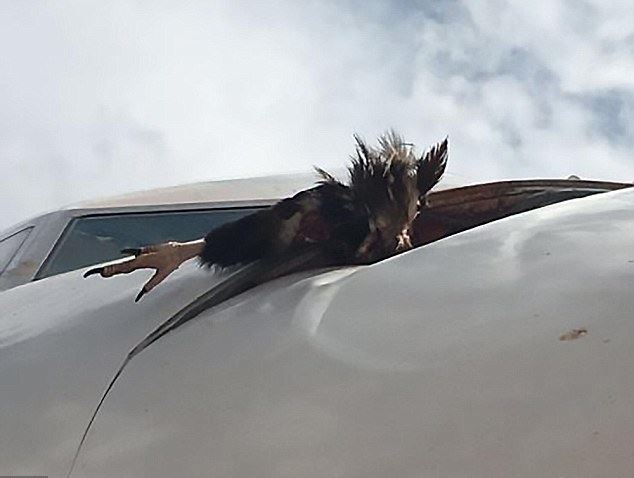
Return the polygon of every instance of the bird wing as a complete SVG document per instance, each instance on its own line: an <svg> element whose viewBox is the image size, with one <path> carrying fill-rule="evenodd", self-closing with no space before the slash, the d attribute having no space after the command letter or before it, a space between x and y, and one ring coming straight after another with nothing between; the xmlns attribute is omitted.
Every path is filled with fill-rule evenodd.
<svg viewBox="0 0 634 478"><path fill-rule="evenodd" d="M436 144L426 151L418 161L417 170L417 185L420 197L424 196L432 187L436 185L441 178L445 170L448 157L448 137L441 142Z"/></svg>

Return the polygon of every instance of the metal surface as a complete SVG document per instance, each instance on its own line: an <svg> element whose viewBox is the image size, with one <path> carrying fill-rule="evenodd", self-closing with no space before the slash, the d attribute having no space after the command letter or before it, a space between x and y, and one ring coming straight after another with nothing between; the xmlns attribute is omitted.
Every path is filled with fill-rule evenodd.
<svg viewBox="0 0 634 478"><path fill-rule="evenodd" d="M307 172L256 177L202 182L130 193L115 197L83 202L69 207L74 209L81 208L106 208L136 206L152 206L157 204L170 205L225 202L233 204L256 201L272 202L291 195L314 184L318 177L313 171ZM449 173L437 189L456 187L459 183ZM331 171L336 178L346 178L348 174L344 168L337 168Z"/></svg>
<svg viewBox="0 0 634 478"><path fill-rule="evenodd" d="M442 477L629 476L634 465L631 444L634 440L634 347L632 280L634 276L634 191L627 190L566 202L505 219L454 236L372 266L285 277L228 301L162 338L131 361L99 413L72 476L249 476ZM75 272L7 291L0 296L0 474L64 476L94 405L128 350L165 318L210 286L208 274L186 266L142 304L133 304L133 295L149 274L140 273L105 281L84 281Z"/></svg>
<svg viewBox="0 0 634 478"><path fill-rule="evenodd" d="M72 461L69 476L73 470L84 443L99 412L108 395L129 363L139 354L166 335L175 331L197 317L202 313L262 284L293 273L314 270L316 266L325 267L333 264L332 258L317 245L312 245L300 251L275 257L265 258L242 267L221 282L216 284L203 294L187 304L163 322L130 350L108 384L104 392L101 396L85 428Z"/></svg>
<svg viewBox="0 0 634 478"><path fill-rule="evenodd" d="M165 319L210 286L217 278L189 263L175 273L168 286L157 289L150 300L135 304L134 295L151 273L140 272L113 280L88 281L83 279L79 271L57 276L6 291L0 295L0 475L46 475L52 477L65 476L82 431L107 381L130 348Z"/></svg>
<svg viewBox="0 0 634 478"><path fill-rule="evenodd" d="M76 208L104 208L136 206L152 206L158 204L188 204L218 202L240 203L246 201L271 201L287 196L312 185L315 181L315 173L301 173L247 178L202 182L135 192L114 197L82 202L71 207Z"/></svg>

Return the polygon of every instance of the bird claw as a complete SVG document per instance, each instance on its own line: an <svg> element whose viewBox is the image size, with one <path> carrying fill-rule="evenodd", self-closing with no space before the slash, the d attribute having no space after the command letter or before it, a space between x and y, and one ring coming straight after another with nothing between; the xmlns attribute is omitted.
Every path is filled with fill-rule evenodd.
<svg viewBox="0 0 634 478"><path fill-rule="evenodd" d="M86 278L92 275L98 274L102 274L104 267L96 267L98 268L94 268L87 271L83 274L83 277Z"/></svg>
<svg viewBox="0 0 634 478"><path fill-rule="evenodd" d="M144 286L137 295L134 300L135 303L140 301L141 298L145 295L147 291L146 290Z"/></svg>
<svg viewBox="0 0 634 478"><path fill-rule="evenodd" d="M122 261L116 262L91 269L84 273L84 277L88 277L92 275L98 274L102 277L106 278L121 274L126 274L143 269L154 269L155 273L136 296L135 302L137 302L161 282L170 274L179 267L182 262L188 258L179 253L180 244L173 242L139 248L128 248L121 250L122 254L127 254L135 256Z"/></svg>

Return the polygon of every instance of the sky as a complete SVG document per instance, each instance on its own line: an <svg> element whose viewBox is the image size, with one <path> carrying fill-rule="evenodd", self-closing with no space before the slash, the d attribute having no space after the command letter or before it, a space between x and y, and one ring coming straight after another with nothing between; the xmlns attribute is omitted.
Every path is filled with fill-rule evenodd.
<svg viewBox="0 0 634 478"><path fill-rule="evenodd" d="M328 168L343 168L353 150L352 134L357 133L369 140L392 127L422 150L449 134L451 175L471 182L513 178L564 178L572 174L589 179L634 181L634 4L629 0L542 0L537 2L489 0L359 0L175 1L154 0L62 1L6 0L0 1L0 202L0 228L69 203L143 189L207 180L310 170L313 164Z"/></svg>

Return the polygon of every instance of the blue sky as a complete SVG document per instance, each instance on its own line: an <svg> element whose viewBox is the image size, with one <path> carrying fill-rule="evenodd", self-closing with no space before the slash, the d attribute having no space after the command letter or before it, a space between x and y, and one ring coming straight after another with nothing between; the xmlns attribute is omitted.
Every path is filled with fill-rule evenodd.
<svg viewBox="0 0 634 478"><path fill-rule="evenodd" d="M392 126L422 149L449 134L451 142L450 172L460 178L479 180L577 175L584 178L630 181L634 180L634 5L629 1L413 1L160 1L56 1L6 0L0 3L0 198L3 204L0 227L66 203L134 190L210 179L308 170L314 163L328 168L344 166L351 151L353 132L370 139Z"/></svg>

